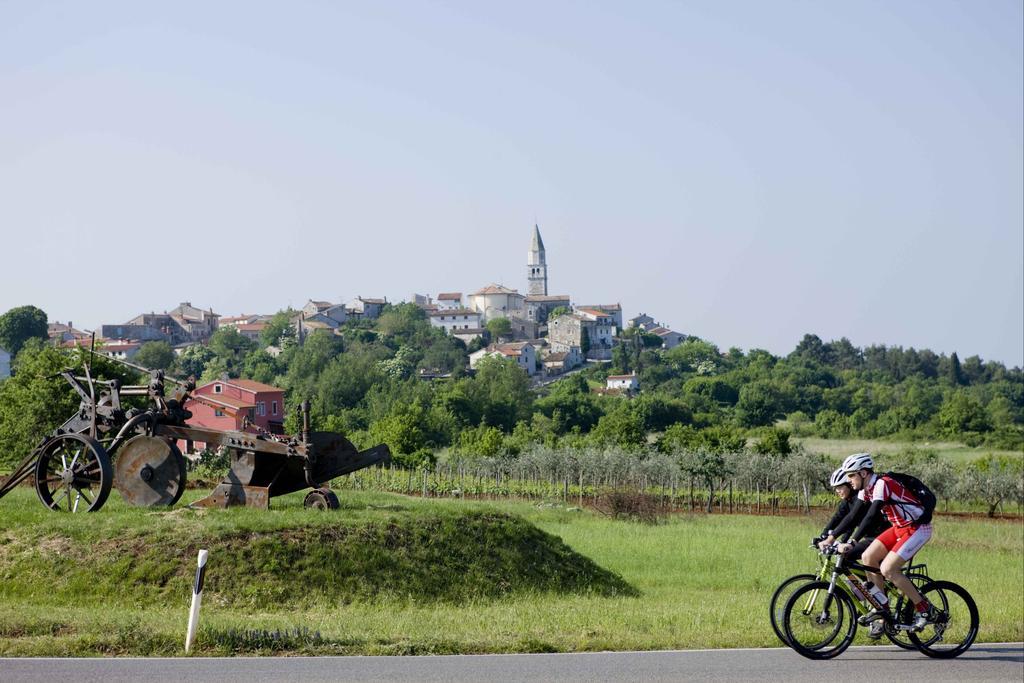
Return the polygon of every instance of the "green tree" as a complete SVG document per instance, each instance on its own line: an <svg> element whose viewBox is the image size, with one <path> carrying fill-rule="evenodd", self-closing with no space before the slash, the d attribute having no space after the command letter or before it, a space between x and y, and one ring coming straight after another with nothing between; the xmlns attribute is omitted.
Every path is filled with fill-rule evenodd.
<svg viewBox="0 0 1024 683"><path fill-rule="evenodd" d="M938 423L944 435L953 437L972 432L985 432L991 429L986 412L980 402L965 390L959 390L950 394L941 407L938 414Z"/></svg>
<svg viewBox="0 0 1024 683"><path fill-rule="evenodd" d="M260 342L262 347L273 346L281 347L283 337L294 341L294 331L291 320L297 313L290 308L284 311L280 311L273 315L265 328L260 332Z"/></svg>
<svg viewBox="0 0 1024 683"><path fill-rule="evenodd" d="M755 443L754 450L759 453L775 455L788 455L794 451L793 446L790 441L790 432L786 430L773 427L765 431L761 438Z"/></svg>
<svg viewBox="0 0 1024 683"><path fill-rule="evenodd" d="M553 319L563 315L568 315L572 313L571 308L564 306L558 306L551 310L548 317L549 319Z"/></svg>
<svg viewBox="0 0 1024 683"><path fill-rule="evenodd" d="M512 332L512 326L510 321L504 317L498 317L490 319L486 324L486 328L490 333L492 338L495 342L499 341L503 338L507 338L511 336Z"/></svg>
<svg viewBox="0 0 1024 683"><path fill-rule="evenodd" d="M778 390L772 383L764 381L756 381L745 385L740 390L736 410L737 417L741 424L748 427L768 425L773 423L776 417L783 413Z"/></svg>
<svg viewBox="0 0 1024 683"><path fill-rule="evenodd" d="M617 446L627 450L636 450L646 444L646 435L644 429L643 419L625 399L617 399L621 402L614 408L599 419L597 424L588 436L588 440L596 445L609 446Z"/></svg>
<svg viewBox="0 0 1024 683"><path fill-rule="evenodd" d="M35 306L27 305L10 309L0 316L0 347L8 351L12 358L16 357L24 344L30 339L37 338L45 341L48 337L48 322L46 313Z"/></svg>
<svg viewBox="0 0 1024 683"><path fill-rule="evenodd" d="M506 433L511 432L517 422L521 420L529 420L533 406L533 395L531 391L529 377L513 360L493 356L482 360L477 364L475 377L463 381L462 387L469 399L479 407L483 424L500 428Z"/></svg>
<svg viewBox="0 0 1024 683"><path fill-rule="evenodd" d="M204 374L207 365L213 361L215 357L214 352L206 346L195 344L184 349L180 355L178 355L172 368L175 374L181 377L188 377L201 378Z"/></svg>
<svg viewBox="0 0 1024 683"><path fill-rule="evenodd" d="M162 341L151 341L142 344L134 358L133 362L149 369L155 369L166 370L172 367L176 359L174 352L169 343Z"/></svg>

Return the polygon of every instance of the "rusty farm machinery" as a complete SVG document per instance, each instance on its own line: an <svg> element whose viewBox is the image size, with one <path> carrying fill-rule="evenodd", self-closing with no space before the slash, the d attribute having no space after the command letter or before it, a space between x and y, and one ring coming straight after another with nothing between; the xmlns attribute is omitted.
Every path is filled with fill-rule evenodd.
<svg viewBox="0 0 1024 683"><path fill-rule="evenodd" d="M185 407L195 387L195 379L177 380L123 361L118 362L151 374L147 385L123 385L117 380L99 380L91 376L89 364L85 364L83 377L68 369L60 373L81 399L78 411L52 432L0 484L0 498L31 476L39 499L49 509L75 512L100 510L113 487L132 506L174 506L186 488L186 462L176 442L205 443L208 448L227 448L229 456L229 472L208 496L192 504L196 507L224 507L240 505L267 509L270 498L310 488L305 498L306 507L337 509L338 497L324 485L332 479L391 459L386 444L361 451L339 433L310 431L309 404L303 401L301 434L293 436L271 434L264 431L221 431L192 426L185 422L193 415ZM147 408L128 408L121 399L133 396L148 397ZM165 380L177 386L170 396L165 395Z"/></svg>

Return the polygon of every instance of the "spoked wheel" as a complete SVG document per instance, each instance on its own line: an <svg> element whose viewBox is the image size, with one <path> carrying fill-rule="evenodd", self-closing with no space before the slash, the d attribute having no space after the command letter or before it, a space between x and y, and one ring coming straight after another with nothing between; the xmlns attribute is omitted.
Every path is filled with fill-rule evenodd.
<svg viewBox="0 0 1024 683"><path fill-rule="evenodd" d="M783 610L782 625L786 643L804 657L812 659L828 659L839 655L849 647L856 633L856 609L850 597L843 591L837 589L831 597L828 593L830 583L823 581L814 581L802 585L794 591Z"/></svg>
<svg viewBox="0 0 1024 683"><path fill-rule="evenodd" d="M326 510L335 510L340 507L340 503L335 493L329 488L324 487L310 491L306 496L304 500L304 507L308 508Z"/></svg>
<svg viewBox="0 0 1024 683"><path fill-rule="evenodd" d="M897 598L892 609L899 623L906 623L913 618L913 603L908 599L897 588L896 592ZM917 645L911 640L907 631L902 631L886 628L885 635L892 643L904 649L911 650L919 649ZM913 573L906 575L919 590L932 580L926 575Z"/></svg>
<svg viewBox="0 0 1024 683"><path fill-rule="evenodd" d="M36 491L41 502L50 509L73 512L96 511L102 507L110 492L113 476L110 460L102 445L91 437L70 433L57 436L44 446L36 465L35 476Z"/></svg>
<svg viewBox="0 0 1024 683"><path fill-rule="evenodd" d="M805 583L813 582L818 577L812 574L801 574L790 577L781 583L772 596L769 608L769 614L772 627L777 637L785 644L789 644L786 639L781 626L783 619L785 605L795 590Z"/></svg>
<svg viewBox="0 0 1024 683"><path fill-rule="evenodd" d="M971 595L962 587L951 581L932 581L920 589L921 593L939 613L939 618L935 624L929 624L919 633L909 632L909 638L923 654L936 658L954 658L966 651L973 643L978 634L979 618L977 607Z"/></svg>

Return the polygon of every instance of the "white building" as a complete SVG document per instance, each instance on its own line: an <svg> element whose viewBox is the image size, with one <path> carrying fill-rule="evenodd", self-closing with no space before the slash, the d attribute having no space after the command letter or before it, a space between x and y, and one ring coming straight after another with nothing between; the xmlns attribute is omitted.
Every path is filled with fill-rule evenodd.
<svg viewBox="0 0 1024 683"><path fill-rule="evenodd" d="M10 353L4 348L0 347L0 379L4 379L10 377L11 373L10 365L11 359Z"/></svg>
<svg viewBox="0 0 1024 683"><path fill-rule="evenodd" d="M627 375L609 375L606 380L606 388L610 390L617 390L631 392L636 392L639 388L639 381L637 375L633 374Z"/></svg>
<svg viewBox="0 0 1024 683"><path fill-rule="evenodd" d="M508 318L513 317L525 317L525 297L516 290L496 284L491 284L469 295L469 307L480 313L484 324L492 319L502 317Z"/></svg>
<svg viewBox="0 0 1024 683"><path fill-rule="evenodd" d="M501 344L492 344L485 348L470 354L470 367L474 369L482 359L493 356L505 357L515 361L519 367L532 376L536 371L536 354L535 347L526 341Z"/></svg>
<svg viewBox="0 0 1024 683"><path fill-rule="evenodd" d="M463 308L462 297L462 292L444 292L438 294L436 298L436 306L438 310L446 310L459 309Z"/></svg>
<svg viewBox="0 0 1024 683"><path fill-rule="evenodd" d="M580 305L576 310L589 310L603 313L612 318L613 322L616 328L621 331L623 327L622 309L621 304L614 304Z"/></svg>
<svg viewBox="0 0 1024 683"><path fill-rule="evenodd" d="M476 310L465 308L456 308L454 309L439 309L429 314L430 323L434 327L440 327L450 334L463 330L475 330L481 328L481 315Z"/></svg>

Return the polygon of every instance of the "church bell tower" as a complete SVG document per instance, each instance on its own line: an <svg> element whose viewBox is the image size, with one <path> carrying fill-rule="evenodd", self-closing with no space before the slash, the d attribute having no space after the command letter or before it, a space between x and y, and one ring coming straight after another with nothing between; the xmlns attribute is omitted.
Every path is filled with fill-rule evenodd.
<svg viewBox="0 0 1024 683"><path fill-rule="evenodd" d="M539 231L539 227L536 223L528 258L528 295L548 295L546 257L544 245Z"/></svg>

